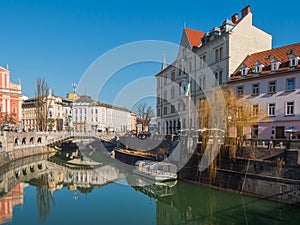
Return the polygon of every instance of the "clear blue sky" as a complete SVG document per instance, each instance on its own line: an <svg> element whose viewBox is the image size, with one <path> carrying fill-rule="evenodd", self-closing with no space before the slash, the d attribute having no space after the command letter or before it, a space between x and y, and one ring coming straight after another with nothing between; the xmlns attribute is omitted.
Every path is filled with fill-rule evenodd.
<svg viewBox="0 0 300 225"><path fill-rule="evenodd" d="M23 94L30 97L34 96L35 81L37 77L44 77L56 95L65 96L67 92L72 92L72 83L78 83L84 72L93 61L106 52L122 44L135 41L146 40L160 40L179 43L184 23L190 28L201 30L205 32L220 24L236 12L240 14L240 10L250 4L254 25L273 35L273 47L300 42L299 13L293 2L277 2L267 0L245 1L241 0L189 1L160 0L144 1L118 1L74 0L70 1L64 0L33 1L29 0L0 0L0 20L1 28L0 43L0 66L10 65L12 81L17 82L18 78L21 78ZM116 83L116 87L124 82L128 82L130 77L135 80L139 75L146 76L154 75L159 71L160 65L150 64L146 67L137 67L134 71L124 70L119 79L111 80ZM108 90L99 99L105 102L111 103L112 99Z"/></svg>

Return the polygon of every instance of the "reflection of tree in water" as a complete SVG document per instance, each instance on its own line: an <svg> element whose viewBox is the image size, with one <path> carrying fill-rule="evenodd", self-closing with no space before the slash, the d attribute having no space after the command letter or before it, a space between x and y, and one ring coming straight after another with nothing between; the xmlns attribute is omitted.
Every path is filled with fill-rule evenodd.
<svg viewBox="0 0 300 225"><path fill-rule="evenodd" d="M83 194L88 194L92 192L93 188L94 187L78 187L77 189Z"/></svg>
<svg viewBox="0 0 300 225"><path fill-rule="evenodd" d="M48 186L48 176L47 174L43 174L42 176L36 179L36 178L31 180L30 183L36 186L36 206L39 213L39 218L40 222L45 223L46 223L47 219L47 218L50 214L51 210L51 204L54 208L55 206L55 200L51 192L49 191Z"/></svg>

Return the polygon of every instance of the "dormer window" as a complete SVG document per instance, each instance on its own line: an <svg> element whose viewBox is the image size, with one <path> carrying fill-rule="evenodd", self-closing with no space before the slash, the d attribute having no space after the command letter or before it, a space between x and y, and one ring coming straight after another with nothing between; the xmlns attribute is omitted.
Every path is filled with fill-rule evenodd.
<svg viewBox="0 0 300 225"><path fill-rule="evenodd" d="M261 73L264 67L264 65L258 61L257 61L254 66L254 72L257 73Z"/></svg>
<svg viewBox="0 0 300 225"><path fill-rule="evenodd" d="M249 69L244 63L241 68L241 74L242 76L246 76L248 73Z"/></svg>
<svg viewBox="0 0 300 225"><path fill-rule="evenodd" d="M293 53L290 57L289 61L289 65L290 67L294 67L297 66L300 58L298 57L294 54Z"/></svg>
<svg viewBox="0 0 300 225"><path fill-rule="evenodd" d="M271 71L277 71L281 63L280 61L279 61L274 57L272 61L271 62Z"/></svg>

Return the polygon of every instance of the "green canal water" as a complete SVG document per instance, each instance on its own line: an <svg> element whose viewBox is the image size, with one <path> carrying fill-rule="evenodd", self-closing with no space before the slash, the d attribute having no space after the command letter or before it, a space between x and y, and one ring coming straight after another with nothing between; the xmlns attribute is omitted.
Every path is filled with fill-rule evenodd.
<svg viewBox="0 0 300 225"><path fill-rule="evenodd" d="M95 224L118 225L122 224L141 225L197 224L272 224L300 224L300 208L271 201L254 198L180 181L176 183L169 183L165 186L153 185L142 187L134 187L126 185L127 181L123 178L117 182L104 182L97 180L98 184L91 185L87 182L70 183L68 179L74 175L70 173L85 172L86 168L66 168L54 167L48 160L42 159L30 158L25 162L16 163L0 170L0 224L31 225L43 224L52 225L69 225ZM35 162L41 166L31 173L21 174L16 179L16 172L19 165L29 164ZM50 175L49 172L57 170ZM93 173L89 168L88 172Z"/></svg>

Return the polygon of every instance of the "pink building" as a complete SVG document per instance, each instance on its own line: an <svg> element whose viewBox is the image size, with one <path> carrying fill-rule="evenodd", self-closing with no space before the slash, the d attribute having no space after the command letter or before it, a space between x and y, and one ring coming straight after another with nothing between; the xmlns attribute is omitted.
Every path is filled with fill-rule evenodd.
<svg viewBox="0 0 300 225"><path fill-rule="evenodd" d="M253 114L259 110L257 109L265 110L267 116L261 120L258 124L253 126L250 131L246 134L247 137L270 138L287 138L291 137L300 139L300 66L299 62L300 52L300 43L297 43L252 54L245 58L245 59L231 77L228 83L230 87L234 90L235 94L241 98L251 101Z"/></svg>

